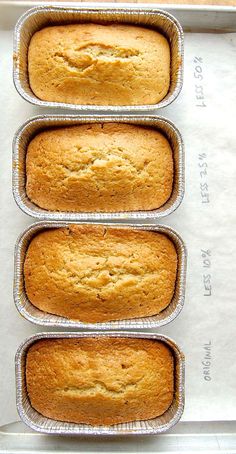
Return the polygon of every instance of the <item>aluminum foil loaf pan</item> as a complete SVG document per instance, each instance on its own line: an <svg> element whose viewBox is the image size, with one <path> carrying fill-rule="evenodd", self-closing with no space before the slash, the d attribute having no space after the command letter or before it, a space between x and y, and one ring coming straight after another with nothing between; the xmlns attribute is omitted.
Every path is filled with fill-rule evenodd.
<svg viewBox="0 0 236 454"><path fill-rule="evenodd" d="M15 359L16 373L16 391L17 407L19 415L23 422L33 429L42 433L66 435L134 435L139 434L143 435L147 434L152 435L158 434L166 431L176 424L179 420L183 412L184 406L184 356L174 341L163 335L147 333L131 333L125 332L101 333L97 332L69 333L57 333L44 333L33 335L21 344L17 351ZM87 338L90 337L106 337L135 338L150 339L160 341L166 344L171 349L174 359L174 396L172 404L164 414L151 420L140 421L118 424L111 426L95 426L84 424L79 424L57 421L48 418L43 416L32 407L27 393L25 369L26 367L26 357L29 347L35 342L40 339L77 338Z"/></svg>
<svg viewBox="0 0 236 454"><path fill-rule="evenodd" d="M178 258L177 273L174 295L169 305L158 315L140 318L114 321L97 323L86 323L47 313L36 308L29 300L26 293L24 283L24 263L27 250L32 238L40 232L46 229L53 229L63 227L67 227L73 223L66 222L58 222L52 221L50 222L39 222L30 226L22 233L17 241L15 249L14 284L14 299L16 307L22 316L28 320L36 324L47 327L60 327L65 328L106 330L119 329L156 328L165 325L174 320L183 308L185 293L186 267L186 249L183 240L175 231L168 227L161 225L150 226L146 225L110 223L102 224L111 228L121 228L141 230L147 230L162 233L168 236L175 246ZM102 225L100 222L93 225Z"/></svg>
<svg viewBox="0 0 236 454"><path fill-rule="evenodd" d="M180 133L172 122L162 117L145 117L122 115L97 116L55 115L45 115L32 118L22 125L16 133L13 142L13 194L16 202L23 212L40 220L62 220L69 221L113 219L148 219L152 218L157 219L171 214L180 204L183 198L185 181L184 180L184 150L183 141ZM155 128L164 134L170 143L173 152L174 168L174 176L172 193L168 201L158 209L146 211L116 212L109 213L101 212L97 213L93 212L73 212L51 211L43 209L34 204L28 197L26 193L26 158L28 145L35 135L46 129L71 126L89 123L104 123L107 122L113 122L126 123Z"/></svg>
<svg viewBox="0 0 236 454"><path fill-rule="evenodd" d="M89 110L100 111L126 112L131 110L137 112L150 111L154 112L157 108L161 108L165 107L175 100L179 93L182 87L183 77L183 31L178 21L170 14L153 7L137 7L133 6L125 7L114 5L115 7L99 6L95 3L93 4L77 7L49 6L39 6L29 10L19 19L16 25L14 35L14 63L13 78L15 86L20 95L26 100L36 105L49 107L79 110L85 112ZM155 29L164 34L170 43L171 51L171 79L169 91L165 97L158 104L152 105L126 106L112 106L82 105L43 101L36 97L32 91L29 83L28 70L28 49L31 38L35 32L49 25L58 25L78 23L86 23L84 22L103 23L120 23L133 24L150 28Z"/></svg>

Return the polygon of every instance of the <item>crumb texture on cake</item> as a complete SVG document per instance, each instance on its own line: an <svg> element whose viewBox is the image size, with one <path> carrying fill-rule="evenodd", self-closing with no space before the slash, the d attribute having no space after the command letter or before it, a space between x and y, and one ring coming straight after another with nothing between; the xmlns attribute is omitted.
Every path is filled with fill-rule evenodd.
<svg viewBox="0 0 236 454"><path fill-rule="evenodd" d="M146 339L111 338L60 339L48 339L36 341L28 350L26 361L26 383L29 400L34 409L44 416L56 420L97 425L109 425L131 421L152 419L161 415L169 408L173 400L174 388L174 367L173 356L170 350L163 342Z"/></svg>
<svg viewBox="0 0 236 454"><path fill-rule="evenodd" d="M27 195L31 201L41 208L48 210L72 212L112 212L119 211L152 210L161 207L171 197L173 182L173 159L171 146L166 138L157 130L129 124L110 123L102 124L88 124L44 131L35 136L28 146L26 161L26 173L27 177L26 188Z"/></svg>
<svg viewBox="0 0 236 454"><path fill-rule="evenodd" d="M157 103L165 97L168 92L170 83L170 47L166 38L157 31L142 27L124 24L117 24L105 25L89 23L80 24L53 26L44 28L34 34L30 42L28 53L28 66L29 82L32 90L37 97L42 100L74 104L103 105L141 105Z"/></svg>
<svg viewBox="0 0 236 454"><path fill-rule="evenodd" d="M72 225L64 228L49 229L37 234L32 240L27 251L24 266L24 273L25 289L30 302L35 306L43 311L72 319L91 323L150 316L157 314L169 305L174 294L177 268L177 254L173 242L164 234L141 230L113 228L91 225Z"/></svg>

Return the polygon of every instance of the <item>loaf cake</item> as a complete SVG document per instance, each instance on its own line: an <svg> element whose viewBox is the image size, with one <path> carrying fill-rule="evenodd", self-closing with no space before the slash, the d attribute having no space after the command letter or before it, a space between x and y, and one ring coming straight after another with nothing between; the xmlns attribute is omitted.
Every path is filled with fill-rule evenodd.
<svg viewBox="0 0 236 454"><path fill-rule="evenodd" d="M50 229L38 233L32 240L27 250L24 267L25 290L30 302L40 310L75 320L92 323L156 315L170 304L175 287L177 263L177 254L173 243L165 234L124 228L114 228L92 225L70 225L69 227Z"/></svg>
<svg viewBox="0 0 236 454"><path fill-rule="evenodd" d="M30 86L34 94L41 100L74 104L101 105L141 105L157 103L165 97L168 92L170 84L170 47L166 38L157 31L142 27L124 24L117 24L105 25L89 23L71 25L51 26L42 29L34 34L30 42L28 53L28 73Z"/></svg>
<svg viewBox="0 0 236 454"><path fill-rule="evenodd" d="M97 338L48 339L36 341L28 350L26 362L26 381L29 400L34 409L44 416L55 420L96 425L110 425L132 421L152 419L162 415L172 404L174 389L173 356L170 350L163 342L146 339L97 337Z"/></svg>
<svg viewBox="0 0 236 454"><path fill-rule="evenodd" d="M157 130L129 124L109 123L102 124L88 124L47 130L39 133L30 143L28 147L26 162L26 173L27 177L26 190L27 196L33 203L42 208L48 210L72 212L105 212L143 210L152 210L160 207L169 199L172 192L173 180L173 159L171 147L166 138Z"/></svg>

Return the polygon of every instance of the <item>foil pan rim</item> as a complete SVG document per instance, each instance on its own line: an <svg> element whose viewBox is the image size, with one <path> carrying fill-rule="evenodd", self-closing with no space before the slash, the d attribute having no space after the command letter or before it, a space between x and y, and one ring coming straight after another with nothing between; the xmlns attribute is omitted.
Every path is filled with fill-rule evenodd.
<svg viewBox="0 0 236 454"><path fill-rule="evenodd" d="M39 326L73 329L106 330L123 329L147 329L158 328L168 324L174 320L180 313L184 307L185 297L186 274L187 264L187 251L186 246L181 236L171 227L161 224L157 225L128 223L110 223L98 222L94 223L88 222L89 225L103 225L115 228L131 228L139 230L147 230L161 232L168 235L181 252L181 260L178 264L178 271L179 293L176 305L172 312L161 319L153 319L150 317L120 320L96 323L87 323L75 321L58 316L54 316L56 320L44 319L34 316L28 312L21 300L20 284L23 279L23 273L19 264L21 264L21 257L22 243L29 234L33 234L42 229L65 227L72 224L88 224L84 222L52 221L39 221L28 226L19 236L16 242L14 257L14 284L13 293L15 306L20 314L29 321ZM179 255L178 253L178 260L180 260ZM31 304L27 298L27 301ZM175 297L175 292L173 298Z"/></svg>
<svg viewBox="0 0 236 454"><path fill-rule="evenodd" d="M39 220L55 220L78 221L82 220L86 221L101 220L124 220L133 219L137 220L152 219L159 219L169 215L175 211L181 204L183 200L185 191L184 146L183 138L177 126L171 120L159 115L151 116L147 115L140 117L137 115L82 115L45 114L32 117L25 121L17 130L14 135L12 145L13 157L12 180L12 190L14 199L19 208L26 214ZM51 210L38 212L36 205L31 202L34 207L28 207L20 193L19 186L19 171L18 167L19 161L19 142L22 136L29 126L43 121L50 123L55 123L65 121L91 122L95 123L99 121L104 122L134 122L139 125L143 122L150 126L150 122L157 123L151 127L161 128L164 125L169 128L176 138L178 150L178 162L177 167L178 171L177 194L170 206L164 207L168 204L168 200L162 207L153 210L110 212L73 212L53 211Z"/></svg>
<svg viewBox="0 0 236 454"><path fill-rule="evenodd" d="M185 358L183 352L173 339L163 334L121 331L105 332L95 332L86 331L82 332L45 332L33 334L22 342L18 348L15 357L16 389L16 403L18 414L24 423L37 432L50 434L71 435L111 436L118 435L154 435L162 433L168 430L176 424L177 424L182 415L184 410L185 392ZM24 360L24 356L28 348L36 341L41 339L62 338L82 338L85 337L113 337L140 338L158 340L164 342L170 347L174 354L175 360L174 377L178 376L178 385L176 390L174 399L178 400L176 413L169 421L158 427L145 429L141 428L135 429L136 428L119 430L116 426L95 426L84 424L84 428L76 430L76 426L70 429L66 426L63 430L59 427L43 428L36 424L25 412L24 397L24 392L22 384L23 380L22 364ZM67 423L58 421L62 425L69 424ZM55 420L50 420L56 423L59 423ZM177 363L179 368L177 373Z"/></svg>
<svg viewBox="0 0 236 454"><path fill-rule="evenodd" d="M155 112L155 110L166 107L176 100L182 89L183 84L184 36L183 30L178 20L170 13L164 10L152 6L149 8L145 6L138 7L131 5L127 7L117 5L106 8L106 3L101 6L97 6L94 2L94 5L80 6L73 6L69 7L57 5L53 6L49 5L42 5L31 8L22 15L18 20L14 29L13 42L13 49L14 55L18 54L20 39L20 33L25 24L26 19L40 12L61 12L69 13L80 12L89 14L97 12L102 13L104 12L109 15L121 13L131 16L138 13L145 15L154 15L166 18L175 25L176 29L178 46L178 51L181 58L181 62L178 69L178 75L174 89L172 93L166 95L165 98L156 104L150 105L151 104L134 106L118 106L80 105L68 103L43 101L36 97L32 91L30 95L24 90L20 80L18 65L13 67L13 82L16 90L22 98L32 104L44 107L59 109L77 110L83 112L116 112L120 113L125 112L134 113Z"/></svg>

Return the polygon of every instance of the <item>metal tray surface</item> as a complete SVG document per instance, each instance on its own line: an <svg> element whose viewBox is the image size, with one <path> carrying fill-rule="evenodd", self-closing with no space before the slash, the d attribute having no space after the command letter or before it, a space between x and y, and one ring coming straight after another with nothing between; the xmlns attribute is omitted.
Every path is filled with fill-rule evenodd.
<svg viewBox="0 0 236 454"><path fill-rule="evenodd" d="M182 137L175 125L170 121L162 117L114 116L109 115L105 116L46 115L35 117L30 119L19 128L14 137L13 144L13 195L18 206L27 214L41 220L54 220L77 221L83 220L120 219L158 219L168 215L175 211L182 201L184 194L184 147ZM146 211L118 212L112 212L108 213L100 212L73 212L51 211L43 209L34 204L28 197L26 193L26 162L27 148L29 143L35 135L41 131L55 127L65 127L90 123L104 123L106 122L112 122L133 124L143 126L148 126L156 129L163 133L169 141L172 147L174 163L174 178L172 194L168 201L158 209Z"/></svg>
<svg viewBox="0 0 236 454"><path fill-rule="evenodd" d="M27 220L14 206L9 195L6 199L7 205L4 221L4 241L2 256L6 266L2 273L3 278L2 293L3 300L2 311L6 313L9 320L2 327L3 366L4 372L2 383L7 384L6 391L6 399L1 402L2 416L0 434L0 453L9 454L20 454L24 452L35 453L43 452L47 454L61 451L66 452L109 452L114 453L121 452L126 454L131 451L156 453L157 452L179 454L181 445L181 451L190 453L209 452L229 454L236 452L236 420L226 420L222 412L222 420L212 420L199 416L198 420L189 414L189 404L187 408L183 420L173 427L167 433L154 437L123 438L117 437L109 440L105 437L69 437L47 436L34 432L19 420L12 410L14 390L11 368L11 349L15 351L14 342L18 345L25 336L29 336L36 329L19 318L14 316L9 297L11 290L6 291L5 287L9 285L8 270L11 275L10 261L14 242L17 234L27 225ZM208 34L236 33L236 8L231 6L185 5L163 4L159 7L167 10L179 20L187 36L187 48L192 33L197 33L201 39L204 32L205 43L204 48L208 46L207 38ZM12 135L20 123L30 116L42 113L47 113L46 109L35 108L22 102L20 98L16 99L6 84L2 84L1 99L2 106L9 106L2 119L3 130L2 135L2 156L4 164L9 149ZM5 33L6 39L2 43L3 47L2 56L2 67L10 70L10 64L4 65L4 53L10 52L11 35L17 19L33 5L42 5L42 1L18 0L2 0L0 4L0 24L2 37ZM171 327L176 338L186 347L186 336L181 340L181 328L186 320L185 313ZM187 107L180 96L177 102L172 104L165 113L176 122L179 108ZM169 222L175 225L185 206L189 206L187 196L184 204L175 216L171 215ZM188 353L187 389L188 397L188 404L191 400L189 393L189 385L191 358ZM181 127L185 137L187 147L191 140L188 130ZM204 401L203 414L210 403L206 397ZM202 241L201 230L196 227L196 236ZM152 5L142 4L134 6L152 9ZM7 242L7 232L13 236L12 243ZM116 8L115 3L106 3L107 7ZM75 6L72 2L66 2L67 7ZM8 351L4 346L8 335ZM3 185L9 183L9 179L3 179ZM183 217L183 232L187 232ZM186 76L190 77L190 70L186 69ZM206 127L211 127L206 116ZM189 167L187 166L187 178L189 178ZM177 121L184 127L184 121ZM198 45L195 49L201 54ZM16 102L13 108L11 101ZM197 34L194 41L197 44ZM9 247L9 254L5 248ZM189 114L188 107L185 113Z"/></svg>
<svg viewBox="0 0 236 454"><path fill-rule="evenodd" d="M16 389L17 409L22 420L33 429L42 433L66 435L139 435L152 435L165 432L179 421L184 409L184 355L173 340L163 335L138 333L119 332L107 333L92 332L74 333L57 333L43 333L32 336L21 344L17 351L15 359L16 371ZM36 341L40 339L71 338L87 338L89 337L112 337L139 338L157 340L161 341L168 345L172 352L174 357L174 385L175 389L173 402L167 411L162 415L152 420L138 421L127 423L118 424L111 426L93 426L85 424L78 424L56 421L45 417L38 413L31 405L27 394L25 374L25 367L27 351L30 346Z"/></svg>
<svg viewBox="0 0 236 454"><path fill-rule="evenodd" d="M134 112L141 113L145 111L153 112L157 109L165 107L174 101L180 92L183 81L183 31L178 21L170 14L153 7L152 9L143 7L142 8L133 6L111 8L107 7L88 4L84 6L65 7L47 5L36 7L26 12L18 21L15 28L14 37L14 63L13 78L16 89L24 99L36 105L40 106L69 109L78 110L82 112L92 111L97 112L101 111L112 112ZM111 23L126 23L147 26L162 32L168 38L171 48L171 81L169 91L162 101L155 105L123 106L112 106L82 105L43 101L36 97L32 91L29 82L27 57L28 59L28 48L31 38L35 32L48 25L70 23L78 23L80 22Z"/></svg>
<svg viewBox="0 0 236 454"><path fill-rule="evenodd" d="M162 225L154 225L150 226L146 225L128 224L115 224L107 223L103 225L113 228L127 228L139 230L146 230L163 233L169 237L173 242L176 248L178 260L177 276L175 290L171 303L157 316L97 323L86 323L68 319L41 311L31 304L25 292L23 270L25 257L30 241L36 234L45 229L65 227L73 223L52 221L50 222L41 222L33 224L22 233L16 244L15 250L14 295L15 305L22 316L34 323L46 327L59 327L63 328L108 330L115 329L135 329L156 328L167 324L174 320L183 308L185 293L186 267L186 257L187 255L186 248L182 239L173 229ZM96 225L101 225L101 223L96 223Z"/></svg>

